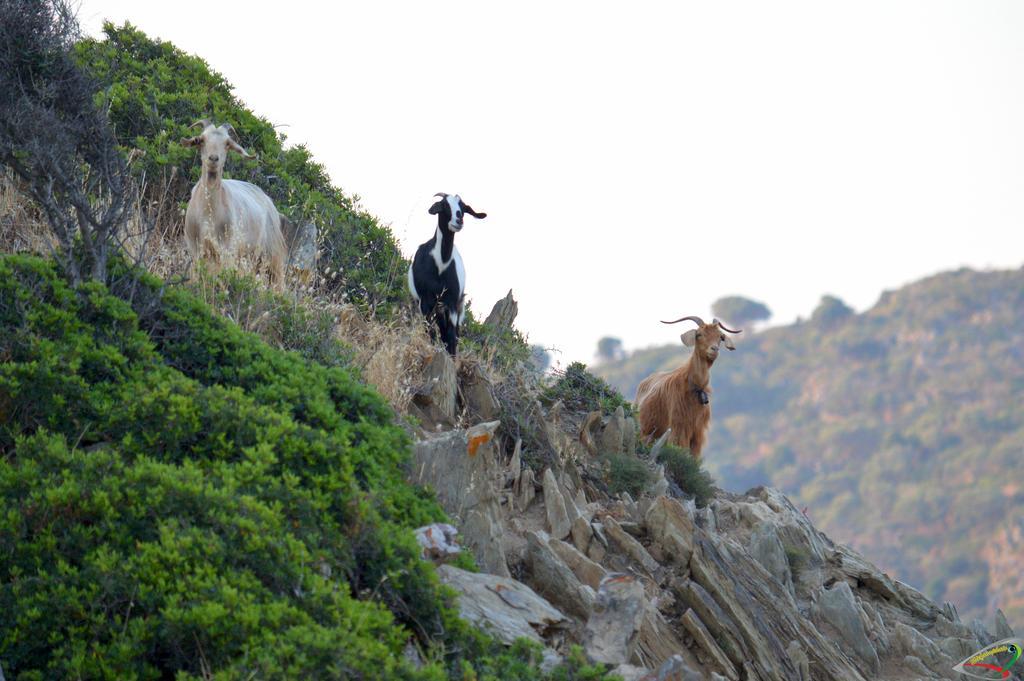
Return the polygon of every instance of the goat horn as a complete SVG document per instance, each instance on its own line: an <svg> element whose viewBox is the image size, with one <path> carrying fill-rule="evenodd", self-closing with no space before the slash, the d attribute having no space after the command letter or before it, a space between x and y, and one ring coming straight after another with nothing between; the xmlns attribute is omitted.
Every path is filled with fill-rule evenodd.
<svg viewBox="0 0 1024 681"><path fill-rule="evenodd" d="M447 197L447 194L445 193L439 193L441 192L434 194L435 197L439 197L443 198Z"/></svg>
<svg viewBox="0 0 1024 681"><path fill-rule="evenodd" d="M721 329L730 333L741 333L743 330L732 330L725 326L716 318L713 321L714 324L718 325Z"/></svg>
<svg viewBox="0 0 1024 681"><path fill-rule="evenodd" d="M198 127L204 129L208 126L212 125L212 123L209 119L200 119L194 122L191 127L193 128Z"/></svg>
<svg viewBox="0 0 1024 681"><path fill-rule="evenodd" d="M667 324L672 324L688 320L694 321L696 323L701 326L705 325L704 321L698 316L688 316L672 321L666 321L662 320L662 323Z"/></svg>

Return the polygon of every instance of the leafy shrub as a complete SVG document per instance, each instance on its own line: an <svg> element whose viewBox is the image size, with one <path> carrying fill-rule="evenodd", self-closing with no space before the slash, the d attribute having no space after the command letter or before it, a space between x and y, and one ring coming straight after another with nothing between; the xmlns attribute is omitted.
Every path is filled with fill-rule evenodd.
<svg viewBox="0 0 1024 681"><path fill-rule="evenodd" d="M702 462L694 458L688 450L666 443L658 454L657 461L664 464L667 477L677 485L685 493L693 497L697 506L702 507L706 506L714 494L714 480L711 476L703 467Z"/></svg>
<svg viewBox="0 0 1024 681"><path fill-rule="evenodd" d="M631 404L623 398L621 394L602 379L589 372L585 364L574 361L557 379L553 385L545 391L545 399L551 402L561 400L569 410L587 412L597 410L612 412L620 405L628 416L632 412Z"/></svg>
<svg viewBox="0 0 1024 681"><path fill-rule="evenodd" d="M478 679L541 678L538 668L457 619L450 591L440 586L431 566L420 559L411 528L445 517L433 499L404 482L410 444L380 397L364 388L346 368L318 366L295 353L276 350L224 319L184 289L171 289L158 298L155 279L142 277L146 289L129 305L95 282L71 289L50 261L22 256L0 257L0 612L9 614L0 627L0 658L12 678L294 678L302 676L423 679L478 675ZM401 653L411 639L424 651L425 667L416 670ZM576 674L569 666L555 674Z"/></svg>
<svg viewBox="0 0 1024 681"><path fill-rule="evenodd" d="M626 454L608 454L606 458L608 466L608 490L611 495L627 492L632 498L638 498L652 481L653 476L646 464L634 456Z"/></svg>
<svg viewBox="0 0 1024 681"><path fill-rule="evenodd" d="M800 573L806 568L809 560L809 555L806 550L797 547L789 546L784 547L791 576L794 583L798 581Z"/></svg>
<svg viewBox="0 0 1024 681"><path fill-rule="evenodd" d="M315 223L322 237L321 267L341 272L341 276L326 283L330 290L365 309L390 313L405 298L404 275L407 265L390 230L357 206L356 201L331 184L326 171L303 145L284 149L285 137L277 133L272 124L249 111L234 95L230 84L198 57L184 53L167 42L153 40L128 23L119 28L108 23L104 25L105 40L84 39L77 46L77 60L105 86L102 98L121 144L144 152L134 166L149 188L148 200L161 203L166 195L184 205L201 171L193 150L178 143L181 138L196 134L188 127L199 118L209 118L217 123L230 122L237 132L240 143L259 158L249 162L234 155L224 176L251 182L263 189L274 201L280 211L296 223L310 221Z"/></svg>

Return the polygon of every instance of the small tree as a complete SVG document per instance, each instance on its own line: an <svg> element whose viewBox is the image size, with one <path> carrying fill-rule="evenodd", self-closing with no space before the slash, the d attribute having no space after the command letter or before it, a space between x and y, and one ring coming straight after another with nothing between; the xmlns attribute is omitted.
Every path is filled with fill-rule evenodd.
<svg viewBox="0 0 1024 681"><path fill-rule="evenodd" d="M719 299L712 304L712 311L715 317L720 319L724 322L733 324L740 328L755 322L767 320L771 317L771 312L765 304L740 296L728 296Z"/></svg>
<svg viewBox="0 0 1024 681"><path fill-rule="evenodd" d="M620 339L613 337L603 337L598 341L597 350L597 356L600 362L605 362L614 361L621 358L625 355L622 342Z"/></svg>
<svg viewBox="0 0 1024 681"><path fill-rule="evenodd" d="M80 31L72 10L64 0L0 0L0 162L13 171L19 187L40 205L57 240L61 261L70 280L76 284L88 278L106 281L108 260L129 216L133 201L127 164L117 148L116 139L104 113L96 106L97 85L74 64L71 51Z"/></svg>
<svg viewBox="0 0 1024 681"><path fill-rule="evenodd" d="M812 314L812 320L827 326L831 326L852 315L854 310L837 297L830 295L823 295L818 305Z"/></svg>

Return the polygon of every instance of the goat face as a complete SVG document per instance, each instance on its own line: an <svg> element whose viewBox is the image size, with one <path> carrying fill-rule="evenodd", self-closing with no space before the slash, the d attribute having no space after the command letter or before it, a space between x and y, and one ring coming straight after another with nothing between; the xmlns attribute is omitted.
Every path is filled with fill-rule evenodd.
<svg viewBox="0 0 1024 681"><path fill-rule="evenodd" d="M203 127L202 133L194 137L180 140L183 146L199 146L201 150L201 156L204 176L211 182L219 180L222 176L225 160L229 150L235 151L245 158L254 158L232 138L231 134L235 132L230 123L215 127L209 120L204 119L195 123L192 127Z"/></svg>
<svg viewBox="0 0 1024 681"><path fill-rule="evenodd" d="M428 212L433 215L439 215L439 225L445 225L453 233L460 232L464 225L464 215L468 214L480 219L486 218L487 213L476 213L469 205L464 203L459 195L451 195L439 193L434 195L441 198L431 206Z"/></svg>
<svg viewBox="0 0 1024 681"><path fill-rule="evenodd" d="M694 321L698 325L696 329L692 329L684 333L680 337L684 345L694 349L694 355L704 358L710 365L717 359L722 343L730 351L736 349L733 340L724 331L731 333L740 333L740 330L732 330L725 327L716 318L709 324L704 323L700 318L691 316L682 318L676 322L688 319Z"/></svg>

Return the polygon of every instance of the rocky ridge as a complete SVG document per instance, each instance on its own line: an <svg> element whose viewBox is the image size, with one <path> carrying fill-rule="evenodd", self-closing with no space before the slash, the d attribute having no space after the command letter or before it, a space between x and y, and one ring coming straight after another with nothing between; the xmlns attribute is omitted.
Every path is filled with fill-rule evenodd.
<svg viewBox="0 0 1024 681"><path fill-rule="evenodd" d="M569 414L559 402L545 409L533 396L525 402L545 448L541 471L526 466L522 440L502 420L497 387L481 365L439 353L426 362L414 406L420 421L411 480L432 487L484 573L474 574L446 564L438 568L441 579L459 593L462 616L507 642L523 635L547 646L546 657L554 664L569 644L581 644L591 661L606 663L626 680L826 681L957 679L953 666L995 640L1014 634L998 612L998 631L992 635L980 621L962 622L952 604L936 605L910 586L884 574L855 551L826 537L778 490L761 487L737 495L719 490L705 508L699 508L665 478L663 469L648 460L656 479L638 499L606 493L598 453L632 453L636 423L619 408L615 413ZM488 323L512 325L515 304L510 296L496 305ZM432 558L443 564L444 554L433 551Z"/></svg>

